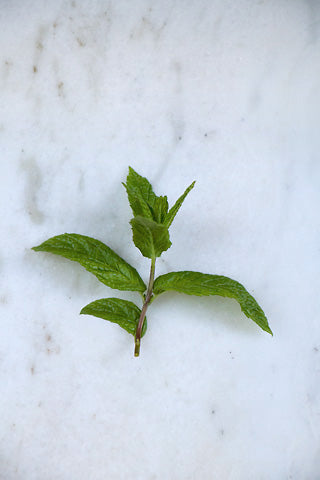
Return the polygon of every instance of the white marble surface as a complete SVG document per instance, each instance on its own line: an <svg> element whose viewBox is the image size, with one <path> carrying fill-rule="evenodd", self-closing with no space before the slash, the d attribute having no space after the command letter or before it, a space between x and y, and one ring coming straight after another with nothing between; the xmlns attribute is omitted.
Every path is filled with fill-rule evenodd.
<svg viewBox="0 0 320 480"><path fill-rule="evenodd" d="M320 389L319 220L320 2L316 1L193 0L189 2L137 0L64 1L6 0L0 1L0 160L1 164L0 337L0 480L320 480ZM192 180L198 180L171 228L172 247L157 264L157 274L184 268L228 275L242 282L264 308L275 335L272 339L243 315L235 301L164 294L150 307L148 332L143 341L140 359L133 358L133 338L115 325L78 313L83 306L98 297L117 296L139 302L137 294L110 290L75 263L53 256L35 253L29 249L49 237L64 232L77 232L101 239L138 268L147 279L149 264L133 246L128 222L131 216L123 186L129 164L149 178L158 194L167 194L172 203Z"/></svg>

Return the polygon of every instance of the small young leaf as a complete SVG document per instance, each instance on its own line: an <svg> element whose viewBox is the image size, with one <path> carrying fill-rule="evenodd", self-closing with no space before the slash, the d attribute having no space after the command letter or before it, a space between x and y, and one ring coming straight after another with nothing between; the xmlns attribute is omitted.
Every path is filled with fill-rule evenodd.
<svg viewBox="0 0 320 480"><path fill-rule="evenodd" d="M141 312L139 308L132 302L116 298L104 298L94 301L87 305L81 310L80 314L86 314L91 315L116 323L121 327L134 336L135 335L138 322ZM142 332L142 336L144 335L147 329L147 321L145 317Z"/></svg>
<svg viewBox="0 0 320 480"><path fill-rule="evenodd" d="M140 176L133 168L129 167L129 173L127 177L127 183L122 185L126 186L125 187L127 192L129 202L133 212L134 216L144 216L142 217L153 219L152 209L156 200L156 196L149 181L144 177Z"/></svg>
<svg viewBox="0 0 320 480"><path fill-rule="evenodd" d="M164 223L164 221L168 212L168 203L167 196L158 196L160 197L156 197L154 204L151 210L152 210L152 214L153 220L157 222L158 223Z"/></svg>
<svg viewBox="0 0 320 480"><path fill-rule="evenodd" d="M139 216L138 216L129 221L132 227L134 244L141 251L142 255L148 258L152 258L159 257L163 251L166 251L171 245L168 229L165 225L157 223L155 221Z"/></svg>
<svg viewBox="0 0 320 480"><path fill-rule="evenodd" d="M114 289L144 292L147 288L137 271L110 248L100 241L83 235L67 233L50 238L32 250L47 252L59 255L71 260L76 261L86 268L86 270L93 274L104 284Z"/></svg>
<svg viewBox="0 0 320 480"><path fill-rule="evenodd" d="M181 206L184 200L190 191L191 191L195 184L195 180L185 191L178 199L174 205L170 209L164 220L164 224L169 228L173 220Z"/></svg>
<svg viewBox="0 0 320 480"><path fill-rule="evenodd" d="M173 272L159 276L154 283L154 293L159 294L169 290L173 290L184 294L201 296L216 295L233 298L238 301L242 310L247 317L250 318L265 331L272 335L267 319L263 311L256 301L241 284L236 281L224 276L205 274L199 272L187 271Z"/></svg>

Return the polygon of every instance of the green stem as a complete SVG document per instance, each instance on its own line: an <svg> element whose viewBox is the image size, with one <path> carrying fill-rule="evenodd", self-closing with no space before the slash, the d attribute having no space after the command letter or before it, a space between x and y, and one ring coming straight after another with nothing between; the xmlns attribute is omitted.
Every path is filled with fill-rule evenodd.
<svg viewBox="0 0 320 480"><path fill-rule="evenodd" d="M147 309L152 297L153 288L155 272L155 264L156 258L151 258L151 264L149 281L146 295L144 303L141 312L136 331L135 340L135 346L134 355L139 356L140 351L141 339L142 331L145 318Z"/></svg>

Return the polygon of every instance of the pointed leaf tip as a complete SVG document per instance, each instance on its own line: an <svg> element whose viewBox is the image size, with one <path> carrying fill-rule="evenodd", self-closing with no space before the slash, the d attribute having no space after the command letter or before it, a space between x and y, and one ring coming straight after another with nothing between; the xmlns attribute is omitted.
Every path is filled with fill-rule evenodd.
<svg viewBox="0 0 320 480"><path fill-rule="evenodd" d="M197 181L193 181L185 191L178 199L175 204L171 208L167 214L164 221L164 224L169 228L172 222L180 208L183 202L188 194L193 188L196 182Z"/></svg>
<svg viewBox="0 0 320 480"><path fill-rule="evenodd" d="M127 177L125 186L127 193L128 199L134 216L141 216L152 219L153 217L152 211L155 201L157 197L153 191L152 186L148 180L140 175L131 167L129 167L129 172Z"/></svg>

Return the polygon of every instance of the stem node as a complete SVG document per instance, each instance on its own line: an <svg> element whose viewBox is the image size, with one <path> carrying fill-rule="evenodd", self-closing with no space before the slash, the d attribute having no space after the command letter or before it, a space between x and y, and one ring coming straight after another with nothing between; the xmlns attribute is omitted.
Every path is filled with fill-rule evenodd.
<svg viewBox="0 0 320 480"><path fill-rule="evenodd" d="M135 345L134 356L139 356L140 350L142 330L146 314L147 309L152 297L152 293L154 281L155 269L155 258L152 258L151 261L150 275L149 280L145 301L142 308L136 331L135 340Z"/></svg>

